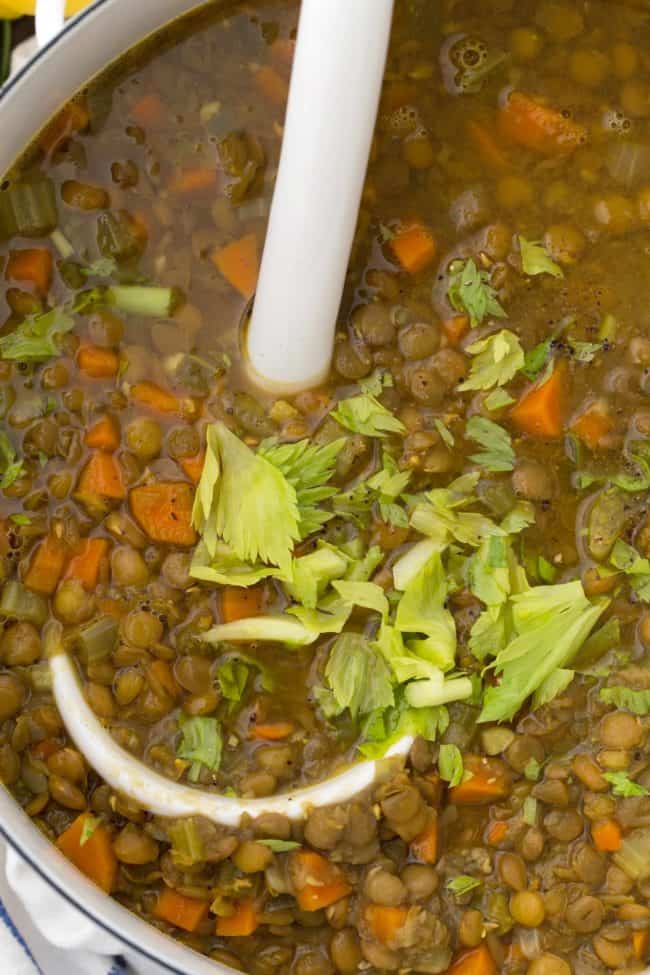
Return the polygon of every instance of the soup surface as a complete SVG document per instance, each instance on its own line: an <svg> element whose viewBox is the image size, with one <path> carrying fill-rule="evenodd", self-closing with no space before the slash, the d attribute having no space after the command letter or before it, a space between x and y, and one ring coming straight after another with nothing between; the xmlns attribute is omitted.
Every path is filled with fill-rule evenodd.
<svg viewBox="0 0 650 975"><path fill-rule="evenodd" d="M280 146L299 4L260 2L207 8L127 56L61 112L7 177L0 192L0 489L0 779L43 832L87 875L131 910L211 958L256 975L350 975L361 970L460 974L597 975L642 972L650 952L650 668L650 519L650 316L650 13L645 3L566 0L398 0L377 128L341 313L330 381L322 388L278 401L249 388L240 362L241 324L254 291ZM201 819L158 819L102 782L67 735L52 697L47 655L55 648L73 656L90 705L119 745L167 777L205 790L252 798L319 781L362 756L379 757L404 734L416 737L404 768L389 767L375 788L340 806L314 810L303 824L269 814L231 831Z"/></svg>

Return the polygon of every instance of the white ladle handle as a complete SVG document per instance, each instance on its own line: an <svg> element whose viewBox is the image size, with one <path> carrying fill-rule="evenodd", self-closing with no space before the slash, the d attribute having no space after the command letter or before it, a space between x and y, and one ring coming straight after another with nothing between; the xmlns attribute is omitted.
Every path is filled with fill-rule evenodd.
<svg viewBox="0 0 650 975"><path fill-rule="evenodd" d="M334 333L355 229L376 117L392 20L393 0L303 0L280 162L248 341L251 372L263 387L288 391L314 386L326 378L332 355Z"/></svg>
<svg viewBox="0 0 650 975"><path fill-rule="evenodd" d="M37 0L35 11L35 29L38 43L41 48L51 41L63 29L65 18L65 0Z"/></svg>
<svg viewBox="0 0 650 975"><path fill-rule="evenodd" d="M232 827L237 826L244 814L254 818L264 813L279 813L293 820L302 819L315 807L345 802L394 771L393 757L397 764L402 764L413 742L413 737L403 738L388 750L384 759L377 761L363 761L316 785L261 799L241 799L223 796L177 783L155 772L120 747L96 717L86 701L80 686L74 665L66 652L61 650L50 656L53 691L57 706L69 734L94 770L115 789L154 814L164 817L203 816L217 823Z"/></svg>

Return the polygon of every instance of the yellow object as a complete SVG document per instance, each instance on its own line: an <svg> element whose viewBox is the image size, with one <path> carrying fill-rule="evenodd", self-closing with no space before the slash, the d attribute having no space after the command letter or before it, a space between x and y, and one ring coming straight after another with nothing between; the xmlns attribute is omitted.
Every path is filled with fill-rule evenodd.
<svg viewBox="0 0 650 975"><path fill-rule="evenodd" d="M0 19L15 18L25 15L33 15L35 10L35 0L0 0ZM72 16L90 4L91 0L68 0L66 7L66 15Z"/></svg>

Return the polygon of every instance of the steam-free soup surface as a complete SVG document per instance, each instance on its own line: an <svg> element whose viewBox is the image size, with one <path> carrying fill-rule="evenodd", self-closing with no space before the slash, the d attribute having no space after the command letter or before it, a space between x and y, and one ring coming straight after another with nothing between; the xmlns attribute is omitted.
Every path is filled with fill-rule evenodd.
<svg viewBox="0 0 650 975"><path fill-rule="evenodd" d="M89 877L135 913L215 960L257 975L408 971L462 975L597 975L642 972L650 950L650 768L646 743L650 705L650 524L647 519L650 461L648 286L650 264L650 12L642 2L398 0L381 104L328 385L291 398L274 399L249 388L241 361L242 324L254 292L280 147L299 5L290 1L209 6L130 53L63 109L6 177L0 192L0 575L0 778L41 830ZM302 824L269 814L231 831L202 820L157 818L102 782L66 733L49 688L48 652L66 652L75 660L89 704L118 743L161 774L197 788L253 799L317 781L361 757L379 757L404 733L416 738L404 768L390 767L377 787L338 807L314 810Z"/></svg>

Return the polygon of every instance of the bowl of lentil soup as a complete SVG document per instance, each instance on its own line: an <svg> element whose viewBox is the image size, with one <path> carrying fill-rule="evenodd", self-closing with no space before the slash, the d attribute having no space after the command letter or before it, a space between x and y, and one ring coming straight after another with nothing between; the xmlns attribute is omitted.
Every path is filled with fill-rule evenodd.
<svg viewBox="0 0 650 975"><path fill-rule="evenodd" d="M18 843L60 886L126 940L191 971L222 965L260 975L407 970L458 975L598 975L644 971L650 946L650 774L647 753L650 544L646 512L650 475L647 310L650 117L649 11L642 3L398 0L375 138L329 380L323 388L278 401L248 388L241 366L239 322L251 298L277 164L299 4L279 1L205 6L125 56L69 103L9 171L0 196L2 431L0 710L0 803ZM227 828L200 817L156 817L99 779L53 703L48 657L53 651L72 661L91 709L119 746L171 781L210 793L261 799L318 782L413 735L408 760L351 801L312 810L303 821L269 814Z"/></svg>

